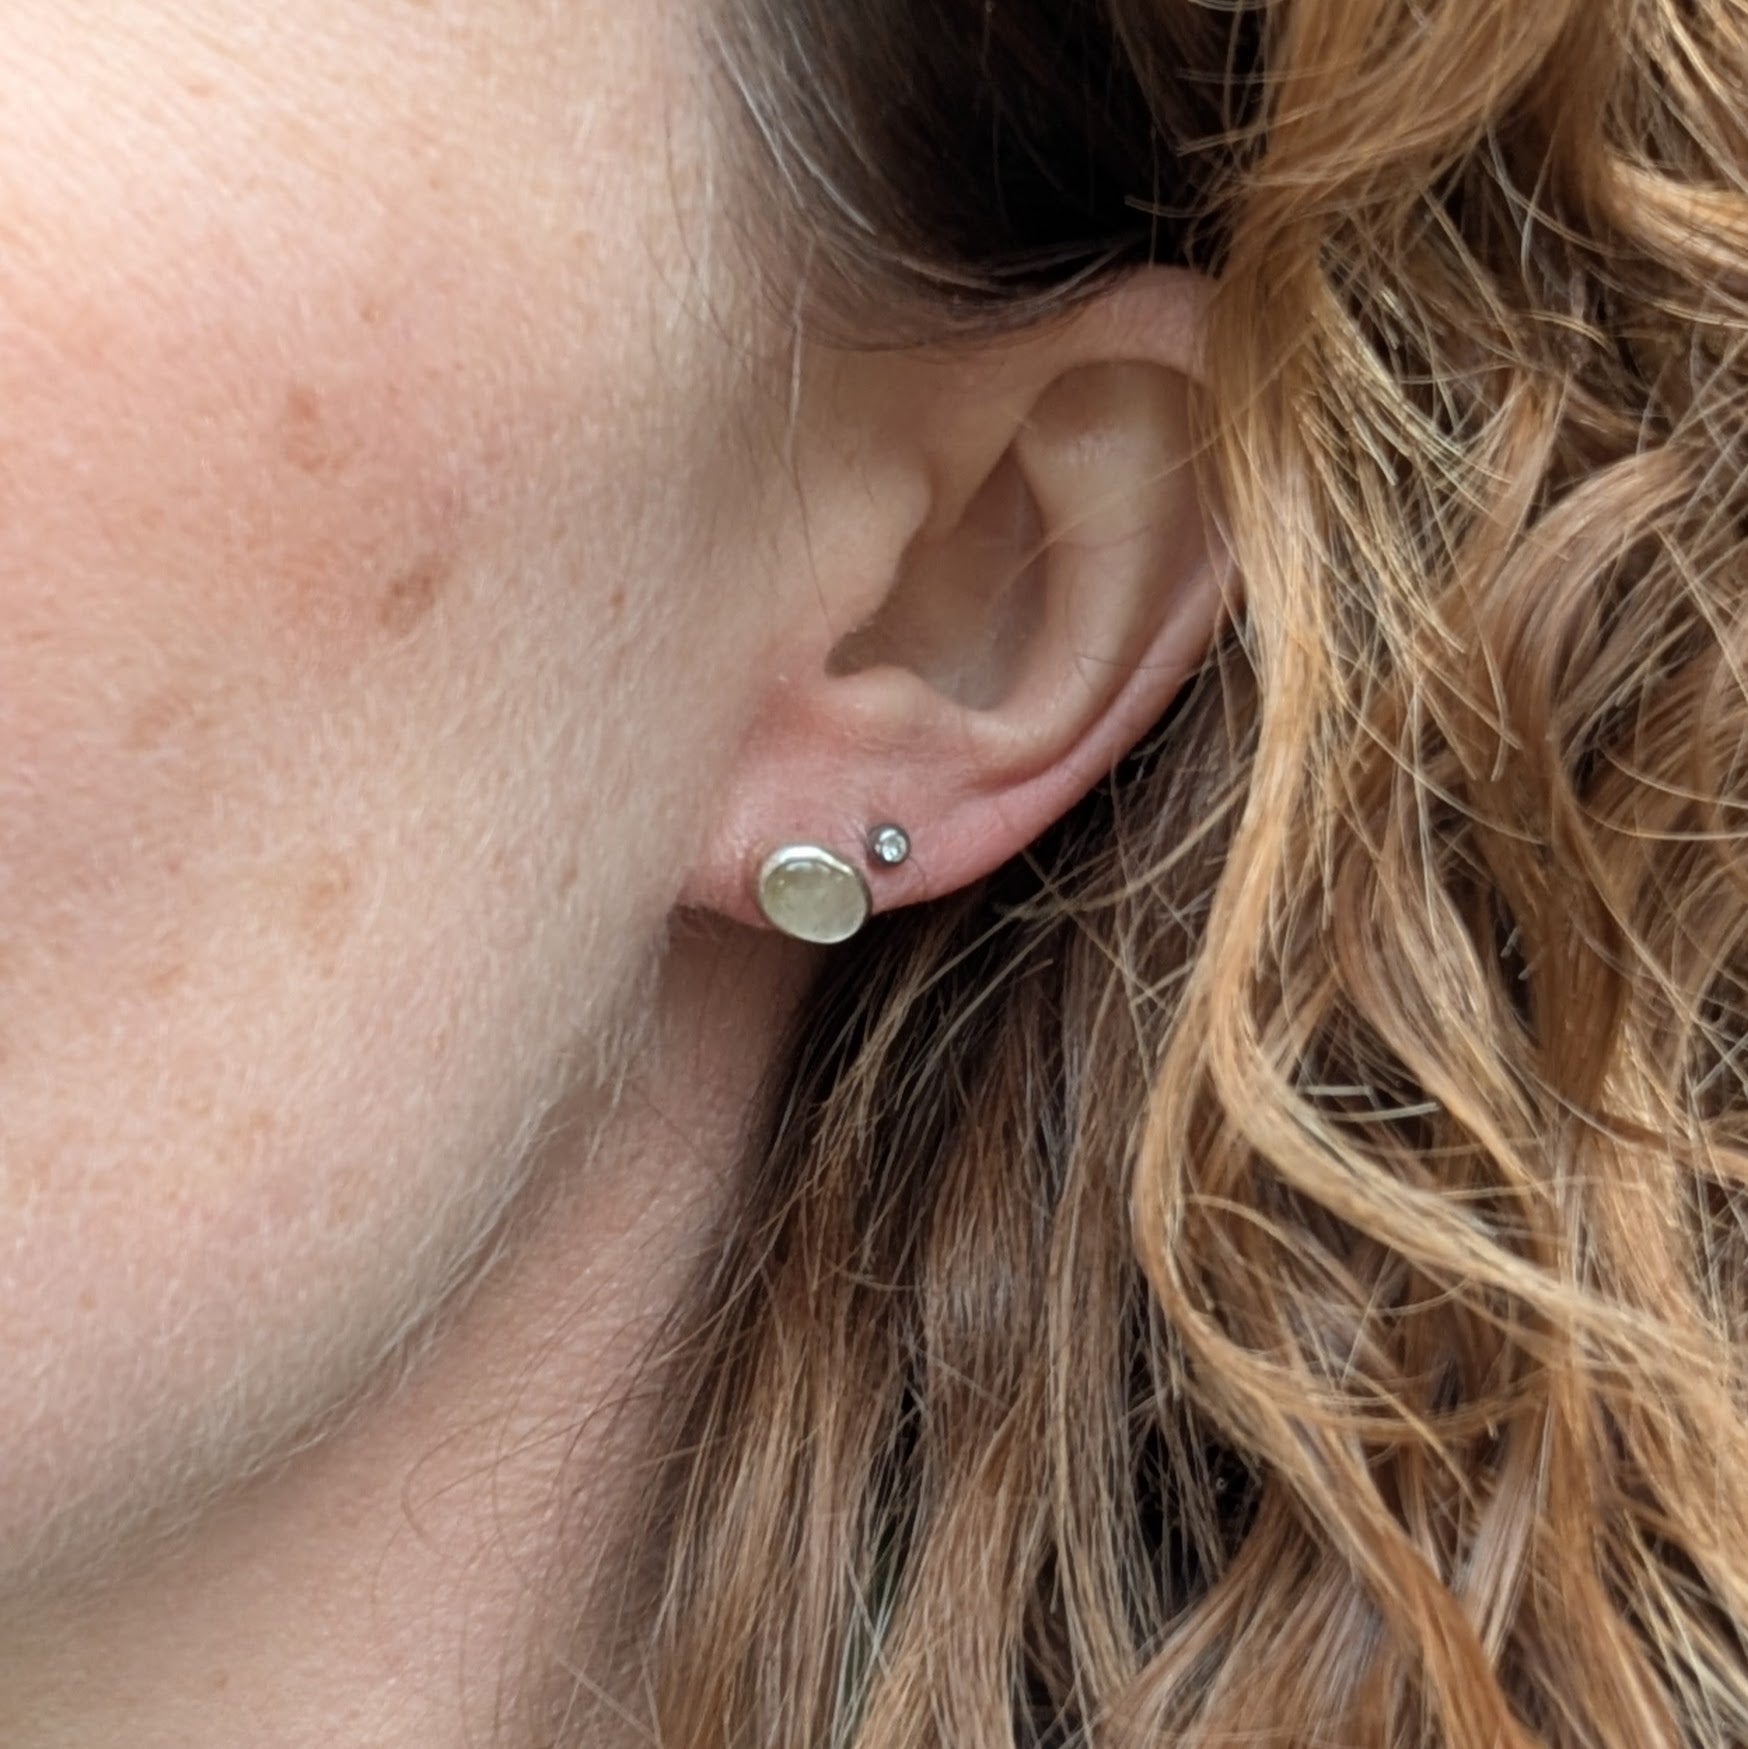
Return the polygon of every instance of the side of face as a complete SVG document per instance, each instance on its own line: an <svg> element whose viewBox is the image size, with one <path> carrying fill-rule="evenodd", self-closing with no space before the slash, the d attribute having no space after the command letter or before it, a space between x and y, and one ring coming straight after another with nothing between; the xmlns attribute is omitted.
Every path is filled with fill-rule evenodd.
<svg viewBox="0 0 1748 1749"><path fill-rule="evenodd" d="M759 939L749 871L797 838L855 853L872 822L902 821L917 853L877 882L882 906L927 902L999 867L1111 770L1200 663L1229 596L1196 489L1190 409L1205 286L1153 269L1027 335L965 347L836 354L773 330L735 239L743 200L706 59L703 0L284 0L14 0L0 126L0 1321L0 1611L101 1561L118 1534L194 1508L352 1397L411 1324L438 1305L534 1166L541 1123L556 1106L582 1139L606 1116L677 907L712 913L740 952Z"/></svg>
<svg viewBox="0 0 1748 1749"><path fill-rule="evenodd" d="M529 1124L562 1087L588 1086L622 1041L738 716L760 615L736 372L722 345L727 288L711 265L708 170L690 6L585 0L532 8L513 0L21 0L7 9L7 103L0 107L0 1065L0 1599L41 1569L76 1565L132 1517L198 1497L351 1389L412 1315L430 1304L517 1183Z"/></svg>

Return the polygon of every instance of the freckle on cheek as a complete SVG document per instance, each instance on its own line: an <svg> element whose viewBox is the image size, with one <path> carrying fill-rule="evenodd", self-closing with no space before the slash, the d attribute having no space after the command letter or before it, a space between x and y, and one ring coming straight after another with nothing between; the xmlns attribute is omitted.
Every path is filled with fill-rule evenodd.
<svg viewBox="0 0 1748 1749"><path fill-rule="evenodd" d="M279 446L287 461L301 472L319 478L328 478L341 471L350 458L350 449L332 429L318 396L307 385L295 384L289 389L279 418L278 435Z"/></svg>
<svg viewBox="0 0 1748 1749"><path fill-rule="evenodd" d="M451 568L437 555L427 555L392 580L380 599L378 610L379 623L394 638L406 637L429 615L450 580Z"/></svg>
<svg viewBox="0 0 1748 1749"><path fill-rule="evenodd" d="M147 973L143 986L148 997L159 1000L166 999L187 982L190 970L188 961L184 958L176 958L160 962Z"/></svg>
<svg viewBox="0 0 1748 1749"><path fill-rule="evenodd" d="M226 1150L233 1158L246 1161L255 1159L263 1153L267 1144L276 1134L278 1123L273 1112L265 1108L255 1108L230 1124Z"/></svg>
<svg viewBox="0 0 1748 1749"><path fill-rule="evenodd" d="M126 745L130 751L142 752L158 747L192 722L197 714L193 700L183 688L171 687L153 694L134 711L126 733Z"/></svg>
<svg viewBox="0 0 1748 1749"><path fill-rule="evenodd" d="M305 879L296 899L295 922L299 933L314 955L326 965L330 965L350 930L357 892L357 880L354 872L344 860L336 856L324 860L314 873Z"/></svg>

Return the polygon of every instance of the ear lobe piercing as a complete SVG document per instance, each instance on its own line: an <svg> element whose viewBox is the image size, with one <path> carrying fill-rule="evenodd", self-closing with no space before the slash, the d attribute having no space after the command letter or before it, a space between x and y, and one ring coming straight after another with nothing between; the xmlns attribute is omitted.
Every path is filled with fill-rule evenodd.
<svg viewBox="0 0 1748 1749"><path fill-rule="evenodd" d="M859 869L832 851L816 845L796 844L779 847L764 860L756 878L755 893L760 912L773 927L794 939L819 945L836 945L854 938L866 925L873 912L873 898L866 878ZM879 869L897 868L909 859L912 847L909 835L899 826L888 824L872 829L865 845L870 862Z"/></svg>

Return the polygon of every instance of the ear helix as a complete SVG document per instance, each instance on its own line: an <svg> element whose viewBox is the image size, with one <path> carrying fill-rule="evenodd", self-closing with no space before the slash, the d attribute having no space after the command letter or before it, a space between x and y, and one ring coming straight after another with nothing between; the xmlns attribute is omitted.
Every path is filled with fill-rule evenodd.
<svg viewBox="0 0 1748 1749"><path fill-rule="evenodd" d="M796 940L819 945L836 945L854 938L865 927L873 912L873 898L867 879L857 867L830 850L817 845L793 844L777 848L765 858L756 875L755 890L760 912L774 928ZM866 846L869 861L878 868L896 868L908 860L912 848L908 834L900 827L884 824L870 832Z"/></svg>

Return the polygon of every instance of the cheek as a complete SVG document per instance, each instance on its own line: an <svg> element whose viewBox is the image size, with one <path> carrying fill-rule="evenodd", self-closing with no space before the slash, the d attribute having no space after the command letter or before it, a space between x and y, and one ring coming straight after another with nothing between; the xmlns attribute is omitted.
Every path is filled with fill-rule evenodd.
<svg viewBox="0 0 1748 1749"><path fill-rule="evenodd" d="M445 455L421 436L405 368L418 354L362 353L340 389L323 382L343 368L334 334L323 348L227 326L223 306L183 314L189 333L166 332L145 300L78 335L14 323L0 341L0 788L6 811L0 837L13 878L47 877L58 858L62 877L108 885L121 857L149 856L186 837L194 816L247 758L259 762L268 750L248 743L271 726L299 673L336 670L417 629L454 579L467 536L472 459Z"/></svg>
<svg viewBox="0 0 1748 1749"><path fill-rule="evenodd" d="M682 536L644 513L649 482L674 472L664 372L641 324L658 204L604 118L599 141L568 140L588 180L559 195L560 149L534 100L513 109L529 137L493 138L462 75L429 67L409 87L366 65L323 105L293 78L274 85L233 66L223 88L195 57L191 71L141 90L96 68L61 130L105 138L105 162L75 187L45 182L36 153L0 136L0 197L10 244L0 258L0 888L86 904L95 894L142 890L145 870L183 865L208 830L215 796L264 788L334 722L360 723L370 700L378 736L412 735L421 704L452 719L459 660L474 691L512 668L503 627L519 613L553 610L584 621L602 671L625 672L621 642L650 619L664 567L650 548ZM531 580L568 562L563 603L540 601ZM379 109L359 101L373 74Z"/></svg>
<svg viewBox="0 0 1748 1749"><path fill-rule="evenodd" d="M665 172L555 125L544 142L496 138L442 86L359 135L235 103L161 138L148 101L91 104L75 131L105 140L104 176L43 191L28 153L0 129L0 587L0 1317L13 1363L0 1383L0 1591L34 1532L65 1506L179 1476L194 1487L235 1456L191 1453L198 1426L279 1434L357 1372L443 1281L515 1182L516 1142L572 1064L602 1059L657 938L732 709L733 642L702 616L733 597L703 499L717 460L702 408L668 385L700 381L676 323L650 320L650 287L684 276ZM608 195L569 185L573 153Z"/></svg>
<svg viewBox="0 0 1748 1749"><path fill-rule="evenodd" d="M0 565L11 625L50 640L58 622L149 624L155 641L243 620L300 642L300 655L319 662L412 629L440 594L466 534L493 513L514 510L557 446L594 445L593 462L629 482L654 476L647 447L669 399L648 307L656 290L684 296L675 189L650 160L649 137L673 112L658 34L577 20L592 52L542 72L555 48L503 10L387 0L365 11L309 0L266 14L242 0L175 1L114 0L115 19L56 27L48 7L9 20L9 100L0 136Z"/></svg>
<svg viewBox="0 0 1748 1749"><path fill-rule="evenodd" d="M323 212L309 190L297 190L317 239L289 257L274 247L293 214L241 215L262 234L228 236L233 261L202 247L198 187L144 231L130 230L94 285L83 267L99 240L80 234L42 240L65 272L0 270L0 571L8 636L49 684L59 661L109 677L126 668L129 642L234 644L238 627L258 642L296 639L300 656L317 660L411 630L440 593L464 533L504 471L544 439L540 398L525 394L539 362L506 344L542 317L496 262L462 280L454 265L464 213L432 207L369 227L341 203Z"/></svg>

